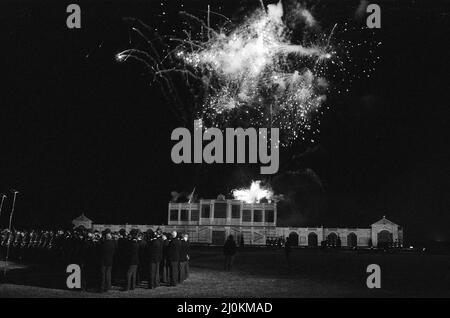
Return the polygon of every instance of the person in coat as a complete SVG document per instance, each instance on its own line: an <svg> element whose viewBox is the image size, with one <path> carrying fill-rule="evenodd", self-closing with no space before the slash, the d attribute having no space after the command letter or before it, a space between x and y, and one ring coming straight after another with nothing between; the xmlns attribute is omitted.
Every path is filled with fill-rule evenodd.
<svg viewBox="0 0 450 318"><path fill-rule="evenodd" d="M112 237L111 232L108 228L104 233L104 237L102 241L100 246L101 270L101 281L100 292L108 292L111 288L111 275L116 244Z"/></svg>
<svg viewBox="0 0 450 318"><path fill-rule="evenodd" d="M151 289L156 288L160 286L160 264L163 258L163 240L160 232L155 232L154 235L149 244L148 249L149 268L150 270L149 274L148 288Z"/></svg>
<svg viewBox="0 0 450 318"><path fill-rule="evenodd" d="M127 270L126 277L127 284L125 289L126 291L135 289L137 280L137 271L139 263L139 243L137 237L137 231L133 229L130 233L130 236L127 243L127 253L126 251L127 258L127 262L126 264L128 268Z"/></svg>
<svg viewBox="0 0 450 318"><path fill-rule="evenodd" d="M161 236L162 240L162 259L160 265L160 282L165 283L169 283L169 277L168 272L169 274L168 250L168 246L170 241L168 237L171 234L164 235L166 234L162 234Z"/></svg>
<svg viewBox="0 0 450 318"><path fill-rule="evenodd" d="M176 286L178 282L179 278L178 276L179 274L179 265L181 246L181 241L178 239L176 231L172 231L172 238L168 246L168 252L167 250L168 256L167 254L169 265L169 276L170 286Z"/></svg>
<svg viewBox="0 0 450 318"><path fill-rule="evenodd" d="M286 258L286 260L289 270L291 267L291 245L292 247L291 238L289 237L287 237L285 242L284 249L285 254Z"/></svg>
<svg viewBox="0 0 450 318"><path fill-rule="evenodd" d="M181 283L188 278L188 270L189 250L188 236L189 235L186 234L182 235L181 244L180 256L179 267L179 283Z"/></svg>
<svg viewBox="0 0 450 318"><path fill-rule="evenodd" d="M233 266L234 259L237 251L237 246L234 240L234 239L233 235L229 235L225 243L223 248L223 252L225 257L225 265L224 267L226 271L231 271Z"/></svg>

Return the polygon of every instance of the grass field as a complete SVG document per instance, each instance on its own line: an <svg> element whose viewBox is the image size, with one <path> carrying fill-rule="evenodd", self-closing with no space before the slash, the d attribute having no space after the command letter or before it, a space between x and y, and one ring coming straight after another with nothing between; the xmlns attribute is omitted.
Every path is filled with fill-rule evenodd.
<svg viewBox="0 0 450 318"><path fill-rule="evenodd" d="M153 290L139 288L130 292L122 292L118 286L106 294L65 290L64 285L66 276L64 270L46 270L41 267L16 268L8 273L5 283L0 286L0 297L215 297L265 297L269 298L280 297L450 297L450 256L400 253L391 254L383 253L370 253L366 251L311 250L305 249L293 250L291 257L293 267L288 268L283 250L272 250L264 248L249 248L241 249L236 257L233 272L223 272L223 258L220 248L208 247L192 248L191 257L191 275L187 281L176 287L163 287ZM378 264L381 268L381 289L368 289L366 285L366 269L369 264Z"/></svg>

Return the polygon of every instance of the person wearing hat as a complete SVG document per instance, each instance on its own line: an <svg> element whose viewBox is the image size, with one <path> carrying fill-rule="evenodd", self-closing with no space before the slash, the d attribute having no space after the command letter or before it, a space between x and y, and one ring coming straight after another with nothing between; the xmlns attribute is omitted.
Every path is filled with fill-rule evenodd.
<svg viewBox="0 0 450 318"><path fill-rule="evenodd" d="M162 259L160 265L160 282L164 283L168 283L169 281L169 277L168 272L169 274L168 255L168 246L170 241L168 237L171 234L167 234L167 235L163 233L161 236L162 242Z"/></svg>
<svg viewBox="0 0 450 318"><path fill-rule="evenodd" d="M115 251L116 246L116 242L112 238L111 230L107 229L103 232L103 239L100 246L101 270L101 281L100 292L106 292L110 290L112 286L111 281L111 275L113 263L113 259Z"/></svg>
<svg viewBox="0 0 450 318"><path fill-rule="evenodd" d="M149 275L148 288L152 289L160 286L160 274L159 272L160 268L160 264L163 258L162 251L163 253L163 241L161 237L160 232L156 231L153 236L149 243L148 248L149 269L150 269Z"/></svg>
<svg viewBox="0 0 450 318"><path fill-rule="evenodd" d="M172 237L172 238L168 246L168 254L169 270L169 274L170 286L176 286L178 282L179 278L178 276L179 274L179 264L181 248L181 241L178 239L176 230L171 233Z"/></svg>
<svg viewBox="0 0 450 318"><path fill-rule="evenodd" d="M233 265L234 259L237 249L236 243L235 243L233 235L229 235L225 243L223 248L223 252L225 256L225 265L224 267L226 271L231 271Z"/></svg>
<svg viewBox="0 0 450 318"><path fill-rule="evenodd" d="M187 234L183 234L181 240L180 258L179 265L179 283L181 283L188 278L188 270L189 250L188 236Z"/></svg>
<svg viewBox="0 0 450 318"><path fill-rule="evenodd" d="M88 244L86 240L86 236L80 231L74 238L72 257L72 263L79 265L81 274L81 289L86 291L87 285L87 272L86 267L88 255Z"/></svg>
<svg viewBox="0 0 450 318"><path fill-rule="evenodd" d="M137 271L137 284L140 285L143 280L148 280L148 264L147 260L145 256L145 252L147 244L148 238L148 233L142 233L138 228L137 233L137 239L139 246L139 251L138 255L139 259L139 265Z"/></svg>
<svg viewBox="0 0 450 318"><path fill-rule="evenodd" d="M139 243L137 237L138 232L134 229L130 231L130 237L127 243L127 265L128 269L127 271L126 278L127 284L125 289L126 291L130 290L134 290L136 287L136 282L137 270L139 263Z"/></svg>
<svg viewBox="0 0 450 318"><path fill-rule="evenodd" d="M112 273L113 279L117 279L118 277L122 278L126 275L128 268L127 260L128 252L128 240L126 230L122 228L118 232L118 237L116 241L117 246L114 258L113 275Z"/></svg>
<svg viewBox="0 0 450 318"><path fill-rule="evenodd" d="M97 242L95 240L95 234L91 231L87 233L85 241L86 247L86 264L85 268L86 278L86 289L92 286L97 286L96 269L99 267L98 264Z"/></svg>

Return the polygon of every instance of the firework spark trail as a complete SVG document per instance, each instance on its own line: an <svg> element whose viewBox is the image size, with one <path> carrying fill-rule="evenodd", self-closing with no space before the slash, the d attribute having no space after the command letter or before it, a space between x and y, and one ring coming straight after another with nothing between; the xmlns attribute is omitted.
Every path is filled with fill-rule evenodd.
<svg viewBox="0 0 450 318"><path fill-rule="evenodd" d="M161 89L161 92L164 98L172 107L170 108L173 114L181 121L187 123L187 116L182 102L173 80L169 74L170 73L167 68L163 66L161 57L154 43L156 39L163 44L164 42L159 35L156 35L154 40L149 39L141 30L133 25L139 26L149 31L151 31L150 27L138 19L128 17L123 19L126 22L131 25L131 30L144 40L149 49L148 51L144 49L127 49L116 54L115 59L119 62L126 62L128 59L135 60L143 64L147 69L152 77L150 84L158 83ZM168 56L170 62L173 62L172 57ZM184 74L189 74L188 70L185 70ZM173 68L172 71L178 71L178 69Z"/></svg>

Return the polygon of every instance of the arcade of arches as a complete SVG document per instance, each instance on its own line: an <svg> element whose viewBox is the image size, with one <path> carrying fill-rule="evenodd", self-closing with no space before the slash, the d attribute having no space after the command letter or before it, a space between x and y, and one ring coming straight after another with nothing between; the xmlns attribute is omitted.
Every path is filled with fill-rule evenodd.
<svg viewBox="0 0 450 318"><path fill-rule="evenodd" d="M403 231L401 227L383 217L384 218L372 224L370 228L326 228L322 227L316 228L286 228L285 237L289 237L290 242L294 246L316 247L324 245L332 247L345 247L350 248L375 246L374 247L396 246L400 247L403 243Z"/></svg>

